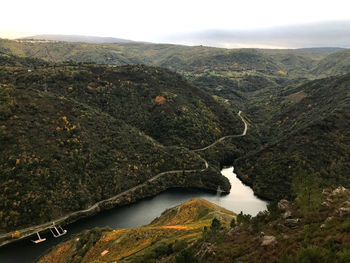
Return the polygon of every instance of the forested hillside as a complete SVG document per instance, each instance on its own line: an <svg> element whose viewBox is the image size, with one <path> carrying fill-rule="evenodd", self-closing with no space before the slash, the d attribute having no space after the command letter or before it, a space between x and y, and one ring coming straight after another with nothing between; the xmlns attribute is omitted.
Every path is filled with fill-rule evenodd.
<svg viewBox="0 0 350 263"><path fill-rule="evenodd" d="M261 136L266 142L262 148L245 156L236 162L240 177L245 181L253 185L254 190L259 194L271 199L276 199L290 196L295 182L298 178L306 176L325 185L340 185L349 186L350 153L349 149L350 141L350 89L350 74L342 76L323 79L292 87L287 87L279 91L267 90L259 96L265 103L259 106L258 99L251 103L251 112L252 116L266 117L266 120L256 118L260 122Z"/></svg>
<svg viewBox="0 0 350 263"><path fill-rule="evenodd" d="M104 116L118 122L119 129L128 130L164 149L168 158L176 158L176 163L167 162L165 157L159 157L169 169L191 167L190 163L184 165L182 155L186 152L195 165L203 164L199 156L188 151L210 144L222 136L241 133L243 126L236 113L243 109L250 124L249 135L237 142L225 141L200 154L217 167L210 172L217 174L219 165L230 162L235 158L242 157L235 162L241 178L252 186L257 193L269 199L292 196L293 180L303 173L307 173L327 184L348 183L346 172L349 158L348 141L348 93L349 75L311 81L325 75L334 74L346 74L347 70L347 50L332 48L289 50L222 49L199 46L191 47L161 44L129 43L99 44L56 42L44 42L0 40L1 64L0 78L4 102L20 106L3 107L2 139L10 141L11 134L31 125L38 131L45 127L44 131L50 130L41 121L54 118L46 115L48 104L41 101L51 99L55 106L55 118L61 120L61 128L56 122L55 133L67 129L72 121L101 115L101 123L109 123L103 120ZM27 121L18 128L9 129L10 119L28 112L27 107L34 111L22 119ZM12 163L3 171L11 171L19 158L17 154L4 154L6 161L11 156ZM151 167L152 161L146 160L147 174L153 174L166 169ZM126 147L129 152L140 152L131 148L134 139L132 135ZM20 100L24 96L36 98L40 106L31 101ZM65 145L68 139L70 144L75 138L63 137L59 143ZM73 113L78 107L85 107L86 114ZM26 132L14 134L13 138L26 138ZM38 123L32 122L32 116L41 116ZM96 146L100 151L109 139ZM13 212L9 218L19 217L17 212ZM81 124L74 123L76 132ZM111 192L104 190L105 196L110 196ZM110 123L105 129L115 126ZM87 200L82 207L93 200ZM13 200L17 200L16 190ZM80 148L71 146L74 151ZM27 108L18 112L20 107ZM178 71L178 75L169 70ZM51 149L46 152L56 152ZM97 127L91 131L98 131Z"/></svg>
<svg viewBox="0 0 350 263"><path fill-rule="evenodd" d="M104 43L100 44L65 42L38 42L25 40L13 41L0 39L0 51L10 54L39 58L48 61L57 62L72 61L110 65L143 64L163 67L179 73L207 92L233 101L238 107L242 107L248 99L245 92L250 92L268 87L273 87L295 83L324 76L328 76L336 72L337 74L349 72L346 66L346 51L339 48L318 48L287 50L243 49L227 49L198 46L184 46L164 44L152 44L132 42L128 43ZM338 61L332 58L341 58L336 66L326 61ZM327 75L322 68L327 67Z"/></svg>
<svg viewBox="0 0 350 263"><path fill-rule="evenodd" d="M350 71L350 49L345 49L347 50L340 51L332 54L326 57L319 62L313 70L312 72L315 74L323 76L329 76L342 74L349 73Z"/></svg>
<svg viewBox="0 0 350 263"><path fill-rule="evenodd" d="M1 177L0 204L1 231L7 231L52 220L69 212L84 209L98 201L110 197L146 181L158 173L171 170L205 169L203 158L189 149L209 144L221 136L242 133L243 124L237 115L197 88L189 84L180 76L167 70L152 67L136 66L109 67L69 63L61 64L48 64L39 60L24 59L2 54L0 60L0 164ZM224 189L229 190L227 180L220 175L218 166L211 166L208 170L195 176L166 178L163 184L158 182L158 187L151 188L140 194L140 198L172 186L190 186L214 189L221 184ZM139 198L133 195L133 200Z"/></svg>

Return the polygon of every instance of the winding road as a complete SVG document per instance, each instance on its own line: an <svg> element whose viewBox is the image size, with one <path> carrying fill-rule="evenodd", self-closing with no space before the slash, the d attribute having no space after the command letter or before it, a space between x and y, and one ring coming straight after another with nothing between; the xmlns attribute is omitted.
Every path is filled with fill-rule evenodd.
<svg viewBox="0 0 350 263"><path fill-rule="evenodd" d="M0 243L0 247L8 243L13 242L17 240L25 238L32 235L36 233L47 229L55 224L57 225L61 224L67 220L74 217L100 211L103 204L112 202L125 195L127 195L140 188L144 187L147 183L152 182L165 175L171 174L182 173L204 172L208 169L209 165L207 161L203 158L204 166L206 166L202 169L182 170L173 170L160 173L154 176L143 183L131 188L112 197L98 202L94 204L86 209L81 210L70 213L53 221L47 222L43 224L30 227L18 230L21 234L18 239L11 239ZM197 152L204 151L214 146L218 143L224 140L229 138L233 138L242 137L246 135L248 128L248 124L246 120L242 116L242 111L239 111L238 114L244 124L244 130L242 134L225 136L220 138L216 141L208 146L200 149L192 150L193 152ZM7 238L11 237L12 232L0 235L0 239Z"/></svg>
<svg viewBox="0 0 350 263"><path fill-rule="evenodd" d="M241 119L244 123L245 127L243 133L238 135L230 135L222 137L213 143L208 146L198 149L192 151L196 152L203 151L208 149L214 146L218 143L228 138L235 138L245 136L247 132L248 127L248 123L247 122L241 115L242 111L239 111L238 114Z"/></svg>

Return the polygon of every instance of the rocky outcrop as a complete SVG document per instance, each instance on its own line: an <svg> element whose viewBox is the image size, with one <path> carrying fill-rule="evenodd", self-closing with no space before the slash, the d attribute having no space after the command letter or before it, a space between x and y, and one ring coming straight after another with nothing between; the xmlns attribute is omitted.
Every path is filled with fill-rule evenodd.
<svg viewBox="0 0 350 263"><path fill-rule="evenodd" d="M279 201L278 204L278 209L283 212L289 210L290 210L291 206L290 202L287 200L283 199Z"/></svg>
<svg viewBox="0 0 350 263"><path fill-rule="evenodd" d="M333 210L333 216L338 216L342 217L349 214L350 212L350 190L347 189L342 186L339 186L339 187L333 190L329 189L325 189L322 193L325 200L322 204L323 207L327 209Z"/></svg>
<svg viewBox="0 0 350 263"><path fill-rule="evenodd" d="M298 218L294 218L296 219L288 218L290 219L286 219L284 223L285 226L290 228L294 228L298 226L300 222L300 219Z"/></svg>
<svg viewBox="0 0 350 263"><path fill-rule="evenodd" d="M263 236L261 239L261 246L273 246L277 245L278 241L277 243L277 240L275 236Z"/></svg>
<svg viewBox="0 0 350 263"><path fill-rule="evenodd" d="M292 217L292 204L287 200L283 199L278 202L278 208L282 213L283 211L282 217L285 219Z"/></svg>
<svg viewBox="0 0 350 263"><path fill-rule="evenodd" d="M204 242L201 246L199 251L196 253L196 257L200 259L201 259L208 256L215 256L216 254L214 250L214 245L210 243L206 242Z"/></svg>

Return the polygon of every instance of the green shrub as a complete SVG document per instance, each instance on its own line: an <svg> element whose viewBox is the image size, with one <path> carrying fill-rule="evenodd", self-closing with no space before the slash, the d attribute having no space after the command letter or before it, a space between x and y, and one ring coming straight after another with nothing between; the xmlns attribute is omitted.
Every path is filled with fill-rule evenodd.
<svg viewBox="0 0 350 263"><path fill-rule="evenodd" d="M187 247L187 243L186 241L182 239L183 240L177 240L173 243L172 248L174 252L178 252L182 250L186 247Z"/></svg>
<svg viewBox="0 0 350 263"><path fill-rule="evenodd" d="M175 261L177 263L195 263L199 261L195 258L193 251L190 249L184 249L176 256Z"/></svg>
<svg viewBox="0 0 350 263"><path fill-rule="evenodd" d="M251 215L247 214L243 214L243 213L241 210L240 214L237 215L237 221L238 225L245 225L249 224L251 219Z"/></svg>
<svg viewBox="0 0 350 263"><path fill-rule="evenodd" d="M236 226L236 220L233 218L230 223L230 227L233 228Z"/></svg>
<svg viewBox="0 0 350 263"><path fill-rule="evenodd" d="M221 229L221 222L216 218L215 217L212 221L210 228L212 232L213 231L214 232L220 229Z"/></svg>

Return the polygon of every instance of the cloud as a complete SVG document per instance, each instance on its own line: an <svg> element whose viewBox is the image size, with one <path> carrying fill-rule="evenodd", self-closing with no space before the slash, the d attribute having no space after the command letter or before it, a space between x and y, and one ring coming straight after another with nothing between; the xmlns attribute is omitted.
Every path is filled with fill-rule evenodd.
<svg viewBox="0 0 350 263"><path fill-rule="evenodd" d="M318 21L349 19L350 4L349 0L320 0L295 0L291 1L271 0L189 0L166 1L162 0L74 0L1 0L0 30L35 32L39 34L71 34L112 37L146 41L156 41L165 35L178 35L184 33L206 31L211 29L230 30L250 30L260 28L285 25L297 23L302 24Z"/></svg>
<svg viewBox="0 0 350 263"><path fill-rule="evenodd" d="M208 30L179 35L165 36L159 41L164 42L193 45L203 45L230 48L250 47L269 48L293 48L316 47L341 47L350 48L350 20L348 21L343 21L323 22L307 24L278 27L274 27L254 30Z"/></svg>

